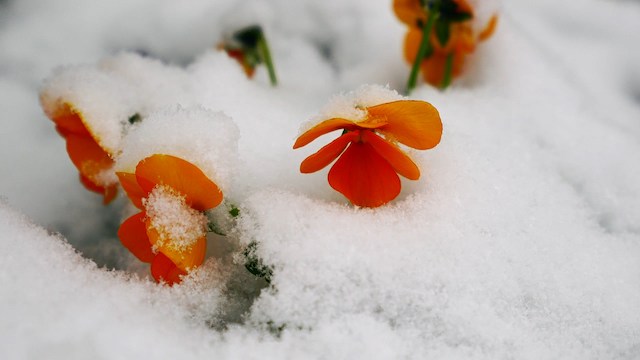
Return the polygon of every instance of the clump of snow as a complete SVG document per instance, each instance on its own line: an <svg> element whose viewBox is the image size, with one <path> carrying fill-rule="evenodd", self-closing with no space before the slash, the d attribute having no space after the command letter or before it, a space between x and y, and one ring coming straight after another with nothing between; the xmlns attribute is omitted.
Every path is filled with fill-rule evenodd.
<svg viewBox="0 0 640 360"><path fill-rule="evenodd" d="M140 161L154 154L172 155L183 159L197 166L205 175L219 186L224 194L236 180L234 171L238 163L237 144L239 135L237 127L229 117L220 112L214 112L200 107L194 108L179 108L160 110L151 114L137 125L132 128L123 141L122 151L116 162L116 171L135 173L135 168Z"/></svg>
<svg viewBox="0 0 640 360"><path fill-rule="evenodd" d="M357 122L367 119L367 112L365 108L385 103L406 99L406 98L387 86L373 85L362 85L356 90L334 96L330 100L320 112L309 121L302 125L300 133L303 133L319 123L319 122L333 118L341 118Z"/></svg>
<svg viewBox="0 0 640 360"><path fill-rule="evenodd" d="M158 241L153 244L155 249L166 247L180 251L186 250L198 240L206 235L207 227L207 217L201 212L193 209L186 204L186 197L180 194L168 186L158 185L150 192L148 197L142 200L146 215L150 222L151 227L155 229L159 236Z"/></svg>
<svg viewBox="0 0 640 360"><path fill-rule="evenodd" d="M121 138L128 119L137 112L135 106L136 92L127 83L116 77L90 66L72 66L58 69L53 75L45 81L40 94L42 107L49 116L54 117L60 113L70 111L78 115L87 129L102 148L108 152L111 156L115 156L119 151Z"/></svg>

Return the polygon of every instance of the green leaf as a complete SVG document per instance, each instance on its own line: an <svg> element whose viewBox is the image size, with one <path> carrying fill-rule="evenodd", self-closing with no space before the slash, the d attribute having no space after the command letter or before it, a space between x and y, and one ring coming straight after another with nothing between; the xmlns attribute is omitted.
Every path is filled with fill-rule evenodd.
<svg viewBox="0 0 640 360"><path fill-rule="evenodd" d="M235 205L231 204L230 207L229 214L234 218L240 215L240 211Z"/></svg>
<svg viewBox="0 0 640 360"><path fill-rule="evenodd" d="M135 114L128 118L128 122L131 124L133 124L141 121L142 119L141 115L139 113L135 113Z"/></svg>
<svg viewBox="0 0 640 360"><path fill-rule="evenodd" d="M246 259L245 264L245 268L252 274L258 277L263 278L269 285L271 282L271 278L273 274L273 271L271 267L264 265L262 259L258 258L256 254L257 246L257 242L253 241L244 249L243 254Z"/></svg>

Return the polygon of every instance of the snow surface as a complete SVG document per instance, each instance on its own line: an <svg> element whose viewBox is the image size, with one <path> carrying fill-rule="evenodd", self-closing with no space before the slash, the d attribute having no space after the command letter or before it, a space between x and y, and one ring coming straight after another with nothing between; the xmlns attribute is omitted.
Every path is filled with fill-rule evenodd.
<svg viewBox="0 0 640 360"><path fill-rule="evenodd" d="M394 18L388 1L195 0L191 1L121 0L97 3L78 0L12 0L0 2L0 101L4 122L0 132L0 234L0 359L127 359L131 358L316 359L372 358L377 359L640 359L640 65L640 3L628 1L576 0L571 2L520 0L504 1L496 35L477 49L463 77L444 93L422 85L411 96L431 102L439 110L445 127L441 144L432 151L411 153L424 174L419 181L404 181L402 194L393 204L374 210L355 209L327 185L325 172L298 174L299 162L322 145L322 140L294 152L291 148L302 124L320 112L333 96L373 83L401 90L409 70L400 53L405 27ZM99 196L82 188L60 138L38 104L38 91L57 66L82 66L106 73L135 88L139 98L129 98L143 117L183 110L226 115L235 129L238 160L225 159L235 167L227 202L239 206L241 217L225 222L227 237L210 235L208 260L180 285L168 288L149 281L148 266L139 263L114 237L127 208L125 198L103 208ZM236 62L214 50L216 42L235 27L260 22L270 42L281 86L271 89L265 69L259 67L255 80L247 80ZM238 261L238 248L257 241L256 254L274 268L271 286L247 273Z"/></svg>

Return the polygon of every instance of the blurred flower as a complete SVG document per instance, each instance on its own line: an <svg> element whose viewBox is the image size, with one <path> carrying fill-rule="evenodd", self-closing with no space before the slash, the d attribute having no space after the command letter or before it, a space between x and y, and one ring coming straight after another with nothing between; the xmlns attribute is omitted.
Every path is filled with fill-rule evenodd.
<svg viewBox="0 0 640 360"><path fill-rule="evenodd" d="M215 183L208 178L198 167L182 159L169 155L156 154L141 160L136 167L135 173L116 172L121 184L134 205L143 211L124 221L117 233L122 243L140 260L151 264L151 272L156 281L164 280L169 284L180 283L180 277L202 264L204 260L206 249L207 217L203 212L220 204L223 198L223 194Z"/></svg>
<svg viewBox="0 0 640 360"><path fill-rule="evenodd" d="M103 195L103 203L107 204L113 200L117 193L117 181L113 173L114 162L106 149L100 145L100 138L95 134L84 120L81 112L75 109L70 103L58 103L54 106L46 106L43 100L43 107L46 114L56 125L56 129L61 136L65 138L67 151L72 162L80 173L80 182L89 190Z"/></svg>
<svg viewBox="0 0 640 360"><path fill-rule="evenodd" d="M400 100L363 108L367 115L363 119L357 121L341 118L333 118L322 121L298 137L293 147L295 149L306 145L320 136L336 130L343 130L342 135L307 158L300 164L300 172L311 173L322 169L338 158L327 175L330 186L344 195L355 205L365 207L378 207L394 199L400 192L401 186L398 174L410 180L417 180L420 176L420 170L410 157L399 148L398 142L412 148L423 150L435 147L441 139L442 125L438 111L430 104L424 101Z"/></svg>
<svg viewBox="0 0 640 360"><path fill-rule="evenodd" d="M408 32L405 38L404 47L404 55L407 62L414 65L417 60L425 81L435 86L446 88L449 84L452 78L461 74L466 56L474 51L477 43L490 37L494 32L497 22L497 15L492 16L479 33L474 28L474 8L465 0L394 0L394 11L399 19L408 26ZM410 78L408 88L412 90L415 81ZM429 39L422 45L424 34L428 34ZM423 53L419 53L424 46Z"/></svg>
<svg viewBox="0 0 640 360"><path fill-rule="evenodd" d="M229 56L237 61L241 64L247 76L251 79L255 72L255 68L262 63L266 65L269 75L271 83L274 87L277 83L277 80L273 63L271 57L267 40L261 27L254 25L236 31L230 38L226 39L218 45L218 49L224 49Z"/></svg>

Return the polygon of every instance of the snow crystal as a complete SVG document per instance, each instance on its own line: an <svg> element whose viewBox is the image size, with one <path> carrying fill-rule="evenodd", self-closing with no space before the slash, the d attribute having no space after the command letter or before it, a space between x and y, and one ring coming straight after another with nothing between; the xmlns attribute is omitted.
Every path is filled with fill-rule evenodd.
<svg viewBox="0 0 640 360"><path fill-rule="evenodd" d="M145 209L146 215L150 221L151 226L157 231L159 236L158 241L153 244L155 249L166 247L180 251L184 251L192 245L199 239L206 235L207 227L207 217L201 212L193 209L186 204L186 196L180 194L171 188L163 185L158 185L150 192L148 197L143 200L143 205Z"/></svg>
<svg viewBox="0 0 640 360"><path fill-rule="evenodd" d="M238 131L237 127L230 118L222 113L210 111L203 108L180 108L161 110L151 114L132 129L123 141L122 152L116 162L116 171L135 173L135 168L140 161L154 154L172 155L183 159L197 166L206 176L217 184L224 193L231 188L235 180L234 171L238 161L237 147L238 137Z"/></svg>

